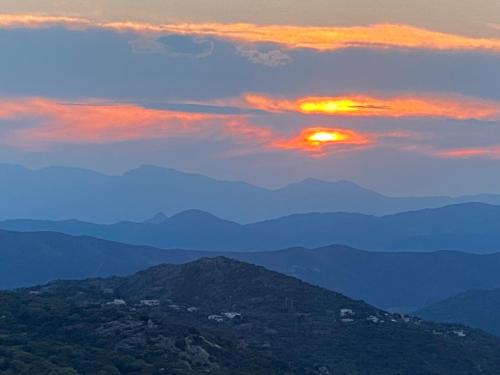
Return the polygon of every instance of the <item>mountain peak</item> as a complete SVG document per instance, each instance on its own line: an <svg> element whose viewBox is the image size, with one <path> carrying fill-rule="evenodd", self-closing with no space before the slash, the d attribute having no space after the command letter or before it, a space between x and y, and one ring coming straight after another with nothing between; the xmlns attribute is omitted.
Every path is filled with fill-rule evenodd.
<svg viewBox="0 0 500 375"><path fill-rule="evenodd" d="M203 279L202 283L206 283L212 287L214 287L213 283L217 283L221 281L231 281L233 277L243 274L253 273L257 270L265 270L265 272L274 273L274 272L266 270L263 267L243 262L235 259L222 256L217 256L213 257L203 257L187 263L178 265L165 264L161 264L135 274L140 277L155 275L155 279L161 280L162 278L169 279L172 274L178 275L183 274L187 277L194 277L195 274L198 280ZM234 274L237 269L238 272ZM171 272L175 269L175 272Z"/></svg>
<svg viewBox="0 0 500 375"><path fill-rule="evenodd" d="M155 175L176 174L182 174L184 173L174 169L146 164L144 164L139 166L124 173L125 176L149 175Z"/></svg>
<svg viewBox="0 0 500 375"><path fill-rule="evenodd" d="M216 216L206 211L197 209L189 209L178 213L174 215L169 218L171 220L197 220L201 219L208 220L223 220Z"/></svg>
<svg viewBox="0 0 500 375"><path fill-rule="evenodd" d="M216 307L220 309L227 307L228 298L231 298L233 306L243 310L250 308L260 308L263 298L269 301L265 309L276 312L281 308L281 302L287 298L297 299L296 306L304 311L310 310L315 311L323 309L325 304L332 308L351 307L355 306L361 311L377 311L363 302L354 301L342 295L307 283L298 279L269 270L263 267L222 256L201 258L191 262L178 265L162 264L137 273L131 277L125 278L120 289L120 294L134 298L141 298L147 295L159 299L166 298L186 303Z"/></svg>
<svg viewBox="0 0 500 375"><path fill-rule="evenodd" d="M196 209L189 209L176 214L172 216L160 224L179 226L184 229L188 228L196 228L205 230L205 231L215 227L222 228L227 230L234 229L231 227L238 227L241 225L232 221L226 220L205 211ZM216 236L215 232L213 236Z"/></svg>
<svg viewBox="0 0 500 375"><path fill-rule="evenodd" d="M159 212L150 218L144 221L144 223L149 224L160 224L166 221L168 218L163 212Z"/></svg>
<svg viewBox="0 0 500 375"><path fill-rule="evenodd" d="M315 178L307 178L301 181L287 185L279 190L297 193L307 193L316 192L331 195L357 196L362 196L376 198L384 197L382 194L365 188L351 181L345 180L331 181L327 181Z"/></svg>

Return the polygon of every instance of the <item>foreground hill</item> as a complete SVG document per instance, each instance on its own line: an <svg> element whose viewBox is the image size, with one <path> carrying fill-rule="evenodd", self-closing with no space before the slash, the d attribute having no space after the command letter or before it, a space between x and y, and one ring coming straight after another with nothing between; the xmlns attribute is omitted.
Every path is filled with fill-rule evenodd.
<svg viewBox="0 0 500 375"><path fill-rule="evenodd" d="M481 332L460 326L429 323L417 319L386 313L362 302L352 300L341 295L259 267L224 258L201 260L183 265L161 265L125 278L95 279L73 282L63 281L32 289L0 293L0 371L5 374L139 374L258 374L425 375L498 374L500 370L500 340Z"/></svg>
<svg viewBox="0 0 500 375"><path fill-rule="evenodd" d="M479 328L494 334L500 337L500 289L494 289L492 290L472 290L464 292L443 301L435 303L420 310L416 314L430 320L442 322L447 322L460 323Z"/></svg>
<svg viewBox="0 0 500 375"><path fill-rule="evenodd" d="M402 198L388 197L346 181L331 182L309 179L277 189L271 190L240 182L223 181L196 174L185 173L170 169L148 166L143 166L129 171L121 175L107 175L84 169L55 167L31 170L18 166L1 164L0 169L0 185L3 191L0 195L1 219L16 218L53 219L57 220L74 218L92 222L107 223L122 220L141 221L161 210L168 216L189 209L199 209L236 222L251 222L303 212L330 212L341 211L380 215L404 211L471 201L500 204L500 195L482 195L453 198L445 197Z"/></svg>
<svg viewBox="0 0 500 375"><path fill-rule="evenodd" d="M293 248L272 252L248 253L230 253L157 249L149 247L129 245L87 237L74 237L58 233L21 233L0 231L0 289L21 287L45 283L54 279L73 279L119 275L127 275L160 263L183 263L207 256L223 255L272 269L332 290L336 290L355 298L365 300L379 307L396 311L412 311L470 289L500 288L500 254L476 255L457 252L415 253L383 253L362 251L342 246L333 246L312 250L301 248Z"/></svg>
<svg viewBox="0 0 500 375"><path fill-rule="evenodd" d="M319 247L336 243L369 250L388 251L418 251L457 250L478 253L484 253L500 251L500 207L478 203L467 203L439 208L414 211L379 217L358 214L340 213L320 213L300 214L244 225L221 219L202 211L190 210L165 219L158 215L152 220L144 223L132 222L121 222L110 225L100 225L77 221L12 220L0 222L0 228L8 230L23 231L55 231L73 235L87 235L115 241L166 248L184 248L200 250L225 251L242 251L275 250L294 246Z"/></svg>

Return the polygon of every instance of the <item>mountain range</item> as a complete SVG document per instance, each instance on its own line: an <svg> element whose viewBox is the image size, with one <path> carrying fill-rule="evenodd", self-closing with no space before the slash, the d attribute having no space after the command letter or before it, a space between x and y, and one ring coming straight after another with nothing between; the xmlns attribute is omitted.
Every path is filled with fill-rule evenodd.
<svg viewBox="0 0 500 375"><path fill-rule="evenodd" d="M255 264L296 277L316 285L341 292L351 297L364 300L378 307L402 312L413 311L471 289L500 288L500 254L478 255L448 251L423 253L401 252L367 252L343 246L331 246L317 249L293 248L269 252L233 253L158 249L145 246L135 246L83 236L76 237L52 232L27 233L0 231L0 289L9 289L40 284L56 279L79 279L91 277L124 276L161 263L184 263L204 257L221 255Z"/></svg>
<svg viewBox="0 0 500 375"><path fill-rule="evenodd" d="M500 251L500 207L479 203L465 203L439 208L418 210L379 217L368 215L349 213L320 213L296 214L276 219L248 224L241 224L221 219L211 214L197 210L190 210L167 218L160 214L145 222L120 222L113 224L96 224L74 220L60 221L36 220L9 220L0 222L0 229L15 231L52 231L75 235L84 235L132 244L152 246L162 248L179 248L197 250L224 251L266 251L298 246L312 248L336 244L341 244L368 250L385 251L422 251L455 250L476 253L488 253Z"/></svg>
<svg viewBox="0 0 500 375"><path fill-rule="evenodd" d="M59 281L43 286L0 294L0 371L6 374L152 374L163 373L175 375L195 374L268 375L275 374L298 375L445 375L500 374L500 339L477 330L461 326L426 322L420 319L385 312L367 304L266 269L219 256L181 265L160 265L125 278L91 279L80 281Z"/></svg>
<svg viewBox="0 0 500 375"><path fill-rule="evenodd" d="M0 184L2 191L0 198L0 219L22 218L59 220L72 219L101 223L112 223L120 220L141 221L161 211L168 216L190 209L204 210L222 218L242 223L254 222L298 213L317 212L352 212L377 215L382 215L411 210L436 207L472 201L500 205L500 195L480 195L457 197L389 197L347 181L329 182L313 179L309 179L274 190L259 187L241 182L223 181L196 174L185 173L174 170L152 166L143 166L129 171L121 175L108 175L89 170L64 167L52 167L34 170L15 165L0 164Z"/></svg>
<svg viewBox="0 0 500 375"><path fill-rule="evenodd" d="M500 337L500 289L495 289L483 290L475 289L462 292L445 300L434 303L416 312L417 315L430 320L441 322L447 322L463 324L481 329L496 335Z"/></svg>

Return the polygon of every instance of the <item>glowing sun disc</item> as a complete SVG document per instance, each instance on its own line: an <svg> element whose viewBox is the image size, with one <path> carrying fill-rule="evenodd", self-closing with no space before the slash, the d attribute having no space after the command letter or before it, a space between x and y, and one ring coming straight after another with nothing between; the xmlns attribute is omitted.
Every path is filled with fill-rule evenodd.
<svg viewBox="0 0 500 375"><path fill-rule="evenodd" d="M307 138L307 140L311 142L317 142L321 143L326 142L335 142L340 141L344 139L343 135L337 132L320 131L310 134Z"/></svg>

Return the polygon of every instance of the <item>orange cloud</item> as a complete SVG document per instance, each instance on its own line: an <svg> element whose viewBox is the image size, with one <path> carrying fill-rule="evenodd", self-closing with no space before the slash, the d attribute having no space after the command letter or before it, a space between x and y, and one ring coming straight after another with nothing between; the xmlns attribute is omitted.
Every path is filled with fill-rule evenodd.
<svg viewBox="0 0 500 375"><path fill-rule="evenodd" d="M299 135L290 139L279 140L271 143L269 147L277 149L294 150L307 152L317 156L321 156L325 154L329 151L335 150L337 151L355 148L369 145L375 143L372 136L359 133L352 130L334 128L314 127L302 129Z"/></svg>
<svg viewBox="0 0 500 375"><path fill-rule="evenodd" d="M462 148L452 149L436 152L436 156L445 158L458 159L480 158L491 159L500 159L500 146L486 146L488 147L466 148Z"/></svg>
<svg viewBox="0 0 500 375"><path fill-rule="evenodd" d="M0 100L0 120L29 120L31 127L25 127L12 131L9 137L12 142L33 144L51 142L115 142L139 139L186 135L198 131L210 131L210 126L223 121L223 116L218 115L180 112L145 108L134 104L101 102L97 101L76 104L43 98L27 98L23 99L14 99Z"/></svg>
<svg viewBox="0 0 500 375"><path fill-rule="evenodd" d="M78 29L90 27L96 25L91 22L92 21L81 18L61 16L35 15L27 14L0 14L0 28L40 28L56 26L63 26L72 29Z"/></svg>
<svg viewBox="0 0 500 375"><path fill-rule="evenodd" d="M494 52L500 52L500 39L474 38L428 30L407 25L391 24L382 24L353 27L311 27L276 25L265 26L252 24L202 24L152 25L124 23L116 23L110 26L120 30L167 32L218 37L242 42L259 43L275 43L287 48L307 48L322 51L329 51L353 47L394 48L439 50L482 50Z"/></svg>
<svg viewBox="0 0 500 375"><path fill-rule="evenodd" d="M284 99L277 99L260 95L248 94L244 96L245 105L255 109L273 112L293 112L305 114L318 114L340 116L391 117L440 117L461 120L467 119L492 120L500 118L500 103L490 101L460 97L428 97L406 96L387 98L378 98L361 95L330 97L306 97L292 100Z"/></svg>
<svg viewBox="0 0 500 375"><path fill-rule="evenodd" d="M92 27L124 32L155 34L173 33L178 34L216 37L246 43L276 43L285 48L306 48L321 51L332 51L345 48L360 47L383 48L422 49L428 50L475 51L500 52L500 38L475 38L429 30L408 25L396 24L380 24L364 26L344 27L314 27L279 25L260 25L244 23L230 24L206 23L157 24L134 22L96 22L85 19L67 17L5 14L0 16L0 27L29 27L36 28L61 24L67 27Z"/></svg>
<svg viewBox="0 0 500 375"><path fill-rule="evenodd" d="M90 100L79 103L64 102L46 98L30 98L0 99L0 121L16 121L7 128L1 129L3 141L15 146L33 149L41 149L53 143L67 142L76 143L110 143L146 139L186 137L191 138L231 138L237 145L238 153L253 152L257 150L293 150L306 151L313 156L321 156L332 150L345 150L367 145L373 143L373 137L344 129L318 128L306 128L296 137L284 140L279 133L268 128L251 124L246 116L192 113L145 108L136 104L110 102L99 100ZM18 123L19 127L15 128L11 125Z"/></svg>

